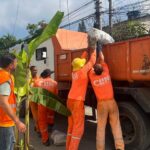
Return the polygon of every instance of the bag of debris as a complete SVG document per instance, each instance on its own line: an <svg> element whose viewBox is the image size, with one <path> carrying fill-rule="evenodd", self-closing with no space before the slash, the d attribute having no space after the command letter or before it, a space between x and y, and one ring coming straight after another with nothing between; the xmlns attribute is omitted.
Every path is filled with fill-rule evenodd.
<svg viewBox="0 0 150 150"><path fill-rule="evenodd" d="M62 146L65 145L66 141L66 134L60 131L56 130L54 130L51 135L51 139L53 140L54 145L58 146Z"/></svg>
<svg viewBox="0 0 150 150"><path fill-rule="evenodd" d="M91 42L88 44L92 43L91 44L99 41L102 45L104 45L110 43L114 43L114 39L107 33L101 30L94 28L93 28L89 30L88 35L90 39Z"/></svg>

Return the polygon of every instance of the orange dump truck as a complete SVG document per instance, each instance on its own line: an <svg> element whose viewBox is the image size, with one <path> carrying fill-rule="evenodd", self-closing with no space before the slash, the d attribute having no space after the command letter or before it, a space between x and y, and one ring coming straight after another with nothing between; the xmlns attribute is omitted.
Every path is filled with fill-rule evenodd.
<svg viewBox="0 0 150 150"><path fill-rule="evenodd" d="M146 149L150 144L150 36L145 36L147 37L143 37L107 45L103 47L103 51L105 56L105 60L108 64L113 83L115 93L115 97L119 107L124 140L125 140L126 148L128 150L148 150ZM35 58L39 59L33 61L33 65L39 66L43 69L48 67L55 70L55 74L54 78L58 81L59 89L60 96L66 97L71 85L71 64L72 60L76 57L80 57L83 51L87 49L87 33L76 32L62 29L59 29L56 35L49 41L45 45L43 44L37 49ZM86 98L86 104L93 107L96 106L96 99L91 87L89 86ZM41 58L43 52L45 58ZM38 52L40 55L39 57Z"/></svg>

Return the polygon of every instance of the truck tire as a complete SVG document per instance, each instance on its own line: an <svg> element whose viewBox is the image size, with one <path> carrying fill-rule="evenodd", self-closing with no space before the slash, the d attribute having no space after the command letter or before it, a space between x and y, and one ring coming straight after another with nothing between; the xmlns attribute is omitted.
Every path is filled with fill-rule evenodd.
<svg viewBox="0 0 150 150"><path fill-rule="evenodd" d="M125 143L125 149L130 150L146 150L149 144L149 134L150 136L149 127L149 120L148 120L146 115L139 107L139 106L134 103L128 102L120 102L118 103L120 114L120 118L123 135L123 136Z"/></svg>

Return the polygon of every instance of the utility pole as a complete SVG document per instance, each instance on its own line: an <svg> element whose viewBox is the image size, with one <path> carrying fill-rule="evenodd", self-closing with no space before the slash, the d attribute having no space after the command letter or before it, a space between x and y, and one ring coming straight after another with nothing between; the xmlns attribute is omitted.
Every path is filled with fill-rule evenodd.
<svg viewBox="0 0 150 150"><path fill-rule="evenodd" d="M101 10L101 2L102 4L101 0L94 0L95 4L95 19L94 28L96 28L102 30L102 23ZM101 49L101 45L100 42L97 42L97 49L96 47L97 59L99 55L99 50Z"/></svg>
<svg viewBox="0 0 150 150"><path fill-rule="evenodd" d="M101 10L100 12L101 6L100 7L101 3L101 0L94 0L95 4L95 11L96 9L95 14L95 22L94 27L98 29L102 30L102 26L101 15Z"/></svg>
<svg viewBox="0 0 150 150"><path fill-rule="evenodd" d="M109 2L109 32L111 36L112 33L112 0L108 0Z"/></svg>

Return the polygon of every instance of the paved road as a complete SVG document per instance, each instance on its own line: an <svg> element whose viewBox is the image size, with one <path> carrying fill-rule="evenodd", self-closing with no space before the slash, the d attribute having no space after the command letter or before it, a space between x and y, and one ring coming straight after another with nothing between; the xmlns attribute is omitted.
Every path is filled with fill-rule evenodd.
<svg viewBox="0 0 150 150"><path fill-rule="evenodd" d="M95 148L96 142L95 138L96 136L96 122L89 120L86 118L85 126L85 130L84 135L80 144L79 150L96 150L96 146ZM46 147L41 144L41 140L33 130L33 121L31 118L30 129L30 142L34 147L35 150L65 150L65 146L57 146L51 145L53 146ZM55 125L55 129L56 129L65 133L66 133L67 127L67 118L64 117L59 115L56 115ZM114 150L113 141L111 133L109 130L110 129L107 129L106 134L106 150ZM91 110L90 109L86 109L86 114L91 114ZM131 149L134 150L134 149L135 148ZM150 150L149 148L148 150Z"/></svg>
<svg viewBox="0 0 150 150"><path fill-rule="evenodd" d="M85 126L85 130L83 138L80 144L79 150L94 150L96 149L95 144L96 146L96 139L95 141L96 133L96 122L86 119ZM53 146L46 147L41 144L41 140L40 139L37 135L33 130L33 121L31 118L30 125L30 143L34 146L35 150L65 150L65 146L57 146L51 145ZM67 118L64 117L59 115L56 115L55 123L55 127L54 128L65 133L66 133L67 127ZM106 139L107 143L106 150L112 150L113 144L110 142L113 140L110 140L111 138L107 136ZM90 115L91 111L90 109L86 109L86 114Z"/></svg>

